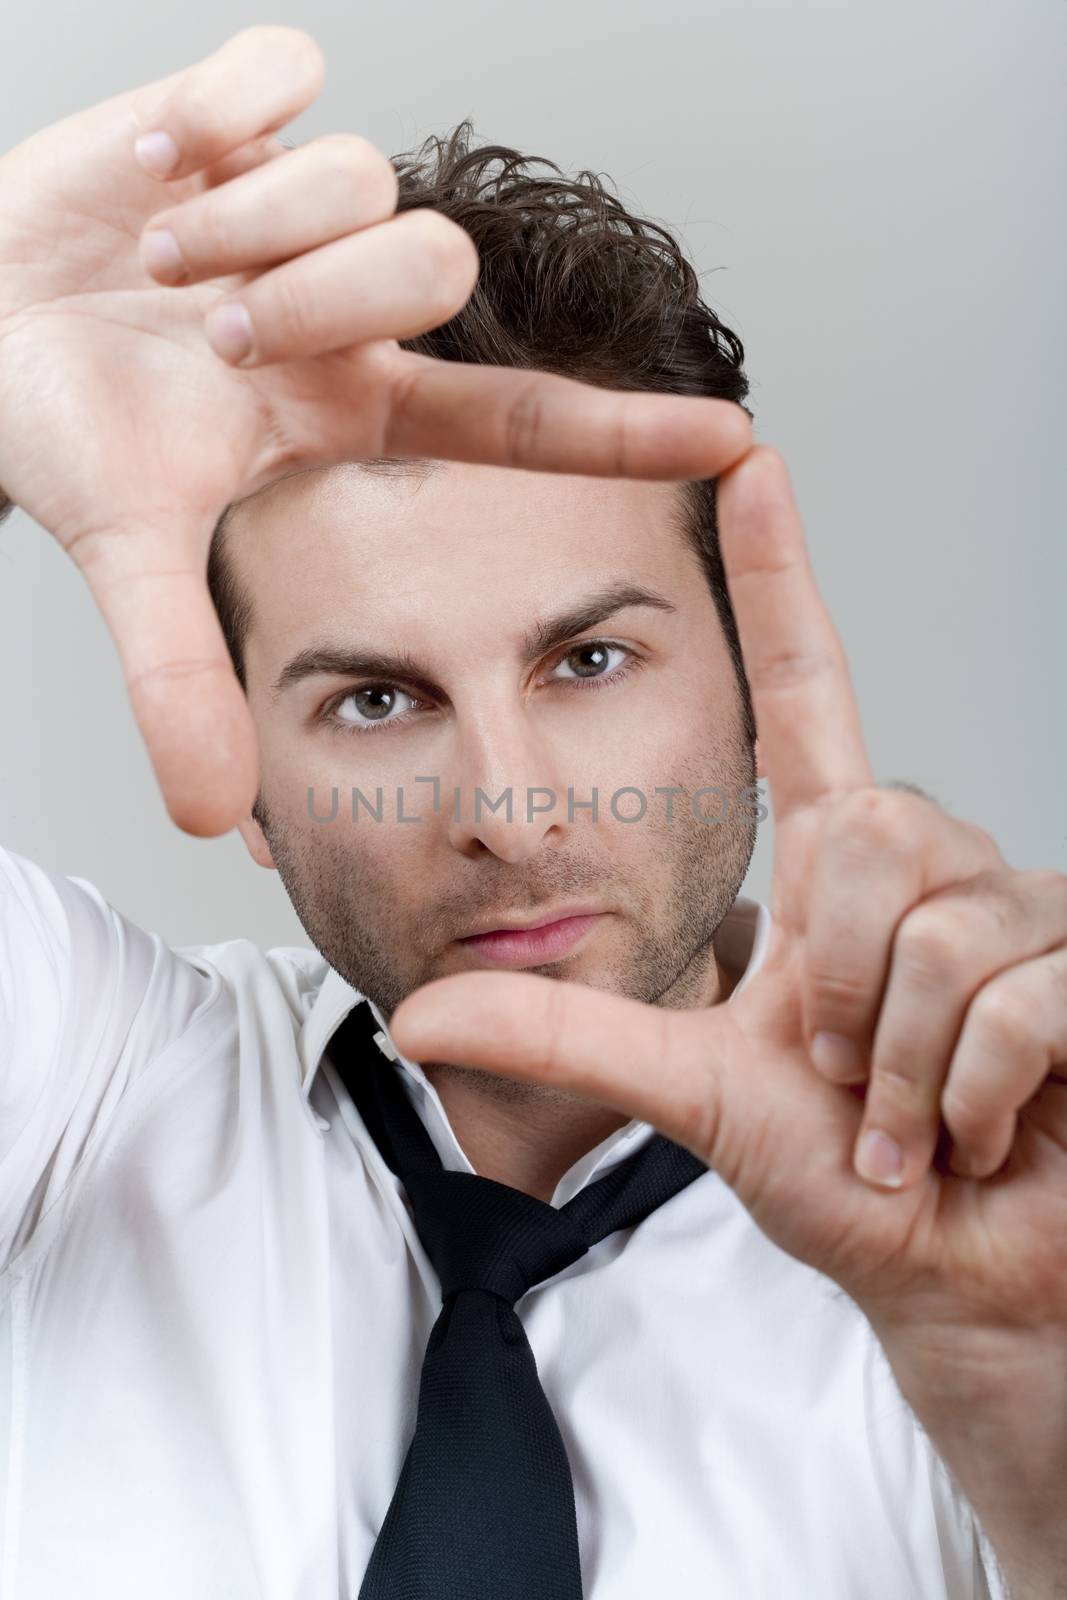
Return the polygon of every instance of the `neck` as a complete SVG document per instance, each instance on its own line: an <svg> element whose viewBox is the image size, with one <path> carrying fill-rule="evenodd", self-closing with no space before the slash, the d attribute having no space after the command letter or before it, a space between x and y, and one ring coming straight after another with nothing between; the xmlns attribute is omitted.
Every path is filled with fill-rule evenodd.
<svg viewBox="0 0 1067 1600"><path fill-rule="evenodd" d="M423 1063L423 1072L436 1089L458 1141L478 1175L488 1177L549 1203L561 1178L584 1154L632 1120L628 1115L584 1097L549 1086L510 1079L483 1070L444 1063ZM736 981L713 957L700 998L676 999L677 1008L717 1004L728 997ZM671 1005L671 997L662 996L659 1004Z"/></svg>

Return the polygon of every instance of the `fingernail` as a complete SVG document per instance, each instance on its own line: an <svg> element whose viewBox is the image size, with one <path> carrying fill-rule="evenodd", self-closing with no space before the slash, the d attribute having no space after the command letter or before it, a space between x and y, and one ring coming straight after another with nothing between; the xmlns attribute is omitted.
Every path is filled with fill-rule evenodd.
<svg viewBox="0 0 1067 1600"><path fill-rule="evenodd" d="M217 354L230 363L238 363L250 353L252 348L252 327L249 314L242 302L231 302L214 307L205 318L205 331L210 344Z"/></svg>
<svg viewBox="0 0 1067 1600"><path fill-rule="evenodd" d="M865 1075L863 1053L853 1040L837 1033L821 1031L812 1036L811 1055L817 1069L825 1076L836 1082L847 1082Z"/></svg>
<svg viewBox="0 0 1067 1600"><path fill-rule="evenodd" d="M879 1130L868 1130L863 1134L858 1143L854 1159L856 1171L865 1180L887 1187L898 1187L902 1184L903 1154L895 1140Z"/></svg>
<svg viewBox="0 0 1067 1600"><path fill-rule="evenodd" d="M186 274L186 264L176 238L170 230L162 228L154 228L147 231L141 238L141 257L147 271L154 276L175 281Z"/></svg>
<svg viewBox="0 0 1067 1600"><path fill-rule="evenodd" d="M172 136L161 130L155 130L137 138L134 148L136 156L143 168L153 176L166 178L177 166L181 157L178 147Z"/></svg>

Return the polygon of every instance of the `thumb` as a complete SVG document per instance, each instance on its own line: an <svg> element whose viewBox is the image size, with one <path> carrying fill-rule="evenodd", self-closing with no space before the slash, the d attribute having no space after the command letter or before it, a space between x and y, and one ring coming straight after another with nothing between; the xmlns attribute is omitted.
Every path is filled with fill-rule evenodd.
<svg viewBox="0 0 1067 1600"><path fill-rule="evenodd" d="M72 553L85 576L118 650L132 707L171 818L184 832L209 837L224 833L252 808L258 785L258 757L254 725L244 692L238 682L207 586L205 543L191 530L137 531L103 532L75 542Z"/></svg>
<svg viewBox="0 0 1067 1600"><path fill-rule="evenodd" d="M729 1027L719 1008L673 1011L576 983L536 975L483 972L450 975L425 984L399 1004L388 1025L393 1042L412 1061L443 1061L569 1090L651 1124L710 1165L720 1137Z"/></svg>

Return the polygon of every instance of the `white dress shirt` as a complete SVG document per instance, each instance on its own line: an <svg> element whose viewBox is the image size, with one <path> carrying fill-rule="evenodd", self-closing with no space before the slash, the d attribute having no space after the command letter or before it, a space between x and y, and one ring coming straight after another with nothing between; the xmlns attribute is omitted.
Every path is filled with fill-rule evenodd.
<svg viewBox="0 0 1067 1600"><path fill-rule="evenodd" d="M422 1355L440 1308L439 1283L413 1227L399 1181L382 1161L325 1052L330 1035L361 996L312 949L261 949L249 940L173 948L125 918L92 886L0 849L0 1600L355 1600L411 1438ZM903 1400L865 1317L831 1281L772 1245L715 1172L709 1170L633 1229L616 1231L516 1304L572 1465L586 1600L937 1600L1006 1595L984 1532ZM747 983L767 946L768 909L742 896L716 935L718 957ZM635 1119L580 1158L559 1181L551 1203L559 1206L652 1135ZM473 1170L420 1066L399 1057L404 1083L447 1168Z"/></svg>

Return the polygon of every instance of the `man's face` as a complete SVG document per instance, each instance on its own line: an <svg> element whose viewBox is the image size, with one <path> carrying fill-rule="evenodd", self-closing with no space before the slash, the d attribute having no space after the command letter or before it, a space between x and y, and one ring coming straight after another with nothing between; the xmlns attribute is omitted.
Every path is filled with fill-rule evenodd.
<svg viewBox="0 0 1067 1600"><path fill-rule="evenodd" d="M484 946L457 942L474 927L541 921L577 903L602 910L564 953L524 968L649 1001L679 1007L710 1003L718 982L710 938L737 896L753 849L755 760L743 732L739 689L704 572L671 518L677 486L440 463L428 477L386 474L346 465L281 479L237 511L228 531L230 556L254 609L245 649L247 687L262 754L258 818L241 823L242 835L257 862L277 868L308 936L333 967L389 1015L406 995L435 977L491 966ZM274 687L294 657L316 650L405 660L404 670L316 670ZM648 590L664 604L627 603L545 645L547 625L612 589Z"/></svg>

